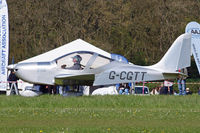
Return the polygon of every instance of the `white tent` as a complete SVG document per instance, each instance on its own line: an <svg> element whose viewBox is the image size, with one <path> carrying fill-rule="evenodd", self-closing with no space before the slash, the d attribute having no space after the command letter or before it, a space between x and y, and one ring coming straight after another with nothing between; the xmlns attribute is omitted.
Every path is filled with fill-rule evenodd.
<svg viewBox="0 0 200 133"><path fill-rule="evenodd" d="M93 52L100 54L106 57L111 58L111 54L92 45L80 39L78 39L76 40L64 45L52 50L47 52L34 57L28 59L20 62L18 63L35 62L49 62L54 60L67 54L78 51L82 51Z"/></svg>

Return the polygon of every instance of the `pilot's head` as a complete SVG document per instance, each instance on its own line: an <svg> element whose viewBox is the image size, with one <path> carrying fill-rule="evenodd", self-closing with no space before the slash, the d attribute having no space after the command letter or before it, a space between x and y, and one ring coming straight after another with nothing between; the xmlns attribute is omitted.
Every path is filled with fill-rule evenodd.
<svg viewBox="0 0 200 133"><path fill-rule="evenodd" d="M82 59L80 55L77 55L73 57L73 62L76 63L80 63Z"/></svg>

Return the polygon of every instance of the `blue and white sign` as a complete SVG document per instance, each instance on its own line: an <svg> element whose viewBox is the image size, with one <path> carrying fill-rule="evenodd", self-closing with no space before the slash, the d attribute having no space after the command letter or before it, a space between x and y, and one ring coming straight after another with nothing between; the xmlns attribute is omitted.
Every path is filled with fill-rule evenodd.
<svg viewBox="0 0 200 133"><path fill-rule="evenodd" d="M199 73L200 75L200 24L196 22L192 22L188 23L185 29L186 34L187 33L191 33L192 35L191 43L192 53L194 57Z"/></svg>
<svg viewBox="0 0 200 133"><path fill-rule="evenodd" d="M9 46L9 35L8 31L9 33L8 16L8 10L6 0L0 0L0 90L2 91L6 91L7 83L7 68L6 68L8 64L8 60Z"/></svg>

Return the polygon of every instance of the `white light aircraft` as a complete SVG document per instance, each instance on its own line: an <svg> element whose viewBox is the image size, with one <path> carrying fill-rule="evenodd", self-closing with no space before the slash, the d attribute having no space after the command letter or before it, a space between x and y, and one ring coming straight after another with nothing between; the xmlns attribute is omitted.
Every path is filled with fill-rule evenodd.
<svg viewBox="0 0 200 133"><path fill-rule="evenodd" d="M185 75L182 73L176 71L179 69L191 66L190 65L191 47L191 33L185 33L178 37L164 56L157 64L149 66L140 66L129 63L128 64L111 59L111 54L104 51L80 39L74 41L70 43L40 55L36 56L13 65L9 65L7 69L13 69L16 71L16 75L21 79L30 83L36 84L57 85L86 85L90 86L111 85L122 83L138 82L151 81L163 80L168 79L174 79L181 75ZM82 56L81 66L82 64L82 70L74 70L68 69L73 65L72 58L77 55ZM66 66L65 68L61 66Z"/></svg>

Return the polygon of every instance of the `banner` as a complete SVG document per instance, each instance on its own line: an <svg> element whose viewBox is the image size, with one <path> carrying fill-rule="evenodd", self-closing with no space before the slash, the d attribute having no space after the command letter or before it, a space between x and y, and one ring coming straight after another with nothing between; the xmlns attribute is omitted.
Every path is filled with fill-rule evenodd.
<svg viewBox="0 0 200 133"><path fill-rule="evenodd" d="M192 44L191 49L192 47L192 53L194 57L199 73L200 75L200 24L196 22L192 22L188 23L185 29L185 32L188 33L192 33L191 46Z"/></svg>
<svg viewBox="0 0 200 133"><path fill-rule="evenodd" d="M6 0L0 0L0 91L6 91L7 83L7 68L6 68L8 65L8 61L9 45L9 33L8 16L8 10Z"/></svg>
<svg viewBox="0 0 200 133"><path fill-rule="evenodd" d="M166 87L170 86L169 87L173 86L173 82L172 82L165 80L164 82L164 86L168 86Z"/></svg>

